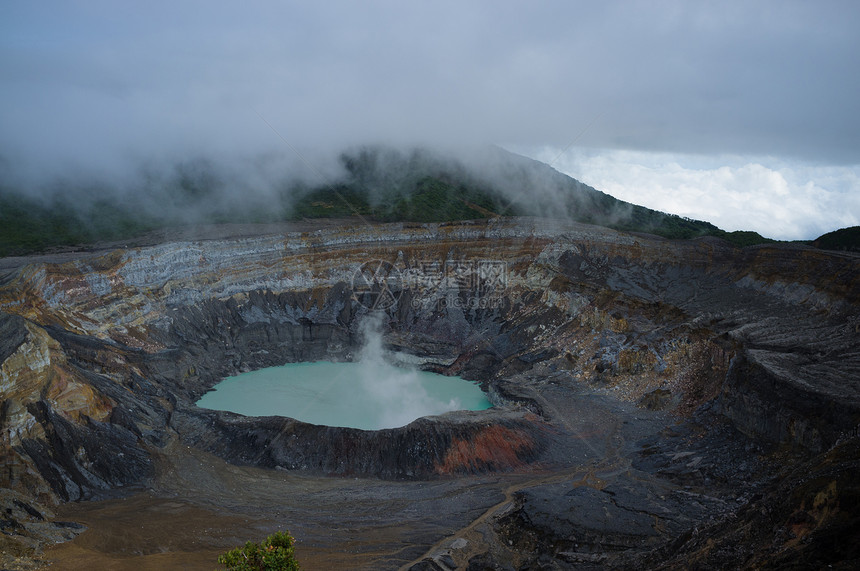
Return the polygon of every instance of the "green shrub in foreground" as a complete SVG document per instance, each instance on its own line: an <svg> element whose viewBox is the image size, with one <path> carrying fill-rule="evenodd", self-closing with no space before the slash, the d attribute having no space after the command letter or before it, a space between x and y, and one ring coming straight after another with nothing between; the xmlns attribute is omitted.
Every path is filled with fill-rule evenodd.
<svg viewBox="0 0 860 571"><path fill-rule="evenodd" d="M300 567L294 556L294 538L287 532L279 532L268 537L260 544L248 541L243 548L236 548L218 557L218 563L224 565L226 570L239 571L298 571Z"/></svg>

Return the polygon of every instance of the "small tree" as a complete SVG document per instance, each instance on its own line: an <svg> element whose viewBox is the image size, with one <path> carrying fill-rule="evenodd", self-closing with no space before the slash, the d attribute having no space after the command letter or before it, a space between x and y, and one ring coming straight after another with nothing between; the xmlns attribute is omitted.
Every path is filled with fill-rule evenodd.
<svg viewBox="0 0 860 571"><path fill-rule="evenodd" d="M268 537L260 544L248 541L243 548L236 548L218 557L218 563L224 565L226 570L237 571L299 571L300 567L294 556L294 538L287 532L279 532Z"/></svg>

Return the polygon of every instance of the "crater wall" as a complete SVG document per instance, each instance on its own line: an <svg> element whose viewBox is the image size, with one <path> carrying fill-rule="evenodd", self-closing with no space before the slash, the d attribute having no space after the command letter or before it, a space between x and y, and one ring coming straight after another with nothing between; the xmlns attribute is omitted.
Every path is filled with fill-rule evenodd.
<svg viewBox="0 0 860 571"><path fill-rule="evenodd" d="M176 441L210 451L232 462L332 474L372 475L387 478L436 478L451 474L517 470L528 465L558 463L564 447L551 405L534 397L528 383L553 377L620 400L685 418L705 409L730 419L741 432L765 441L818 452L860 424L860 371L857 256L795 247L734 248L716 239L677 242L546 220L510 219L460 224L378 225L216 240L185 241L103 253L60 264L37 262L22 265L0 288L0 389L2 393L2 486L51 502L89 497L113 488L142 483L153 477L152 459ZM356 350L358 325L370 312L383 313L387 347L428 369L481 381L499 406L495 410L473 415L452 414L377 433L309 426L287 419L249 419L195 409L194 400L228 374L296 361L352 359ZM388 272L374 283L360 282L367 262L383 262ZM374 289L382 283L393 301L373 308Z"/></svg>

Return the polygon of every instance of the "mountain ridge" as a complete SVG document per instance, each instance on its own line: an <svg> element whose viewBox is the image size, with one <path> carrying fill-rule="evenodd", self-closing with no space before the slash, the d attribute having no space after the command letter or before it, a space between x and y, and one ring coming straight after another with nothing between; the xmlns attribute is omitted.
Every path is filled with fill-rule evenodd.
<svg viewBox="0 0 860 571"><path fill-rule="evenodd" d="M47 251L53 248L79 248L106 241L125 240L156 230L199 224L268 223L295 220L358 216L374 222L447 222L503 216L539 216L598 225L626 232L642 232L676 240L715 235L737 247L776 242L751 231L727 232L708 222L677 216L619 200L543 163L493 146L456 154L417 147L406 150L370 145L344 150L337 158L337 174L323 175L317 171L320 182L310 183L295 176L276 179L262 195L251 188L251 172L230 173L227 167L208 160L179 161L168 174L140 176L134 189L121 191L96 182L61 185L40 198L0 183L0 256L21 255Z"/></svg>

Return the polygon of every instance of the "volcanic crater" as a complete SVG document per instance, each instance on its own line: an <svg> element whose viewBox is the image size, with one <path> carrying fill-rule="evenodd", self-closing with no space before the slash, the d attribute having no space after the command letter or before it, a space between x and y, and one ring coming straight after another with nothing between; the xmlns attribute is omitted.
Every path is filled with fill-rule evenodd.
<svg viewBox="0 0 860 571"><path fill-rule="evenodd" d="M580 224L528 217L439 224L362 224L249 228L224 226L93 251L4 260L0 272L0 364L4 565L105 566L132 568L180 565L211 567L219 551L282 527L298 539L297 555L307 568L513 569L727 566L835 563L860 558L856 540L833 545L833 537L857 537L860 400L860 275L857 255L789 245L736 248L716 238L675 241ZM225 376L296 361L353 361L360 347L362 322L378 318L387 350L421 369L478 381L495 407L418 419L404 427L374 431L314 425L283 417L252 417L198 408L194 403ZM138 535L121 532L125 525L143 529Z"/></svg>

